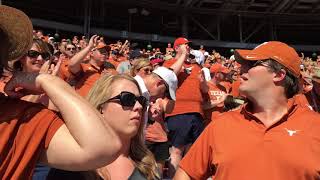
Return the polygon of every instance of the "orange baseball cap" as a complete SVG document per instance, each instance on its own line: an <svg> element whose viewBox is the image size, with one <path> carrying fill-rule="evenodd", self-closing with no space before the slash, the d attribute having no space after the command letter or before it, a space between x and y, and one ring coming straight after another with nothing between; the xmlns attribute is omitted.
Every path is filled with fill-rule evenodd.
<svg viewBox="0 0 320 180"><path fill-rule="evenodd" d="M270 41L261 44L256 47L255 49L251 50L241 50L239 49L235 50L235 54L236 60L246 60L250 61L265 60L271 59L276 61L284 66L289 69L292 74L297 77L301 76L300 75L300 58L296 51L293 48L286 44L278 41Z"/></svg>
<svg viewBox="0 0 320 180"><path fill-rule="evenodd" d="M213 64L210 69L210 73L216 73L221 72L225 74L227 74L231 71L229 69L225 67L218 63L214 64Z"/></svg>
<svg viewBox="0 0 320 180"><path fill-rule="evenodd" d="M99 49L107 49L105 50L109 52L111 49L112 48L104 43L100 43L102 42L98 43L98 45L94 48Z"/></svg>
<svg viewBox="0 0 320 180"><path fill-rule="evenodd" d="M190 41L187 39L183 37L180 37L175 40L173 48L175 49L177 46L191 42L192 41Z"/></svg>

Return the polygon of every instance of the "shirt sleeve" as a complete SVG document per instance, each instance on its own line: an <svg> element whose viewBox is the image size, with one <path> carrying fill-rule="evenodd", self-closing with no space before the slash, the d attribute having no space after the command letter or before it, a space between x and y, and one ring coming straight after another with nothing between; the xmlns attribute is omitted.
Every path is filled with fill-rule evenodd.
<svg viewBox="0 0 320 180"><path fill-rule="evenodd" d="M171 59L166 61L165 61L163 65L164 67L169 68L175 63L175 59Z"/></svg>
<svg viewBox="0 0 320 180"><path fill-rule="evenodd" d="M208 126L202 133L196 141L192 146L186 155L179 164L181 169L182 169L193 179L207 179L211 174L211 167L213 159L212 160L213 150L213 131L214 123L210 123Z"/></svg>

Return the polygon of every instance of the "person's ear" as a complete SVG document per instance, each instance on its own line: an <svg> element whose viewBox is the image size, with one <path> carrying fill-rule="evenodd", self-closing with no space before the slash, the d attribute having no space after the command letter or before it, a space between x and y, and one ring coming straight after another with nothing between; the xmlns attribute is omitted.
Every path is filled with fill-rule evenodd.
<svg viewBox="0 0 320 180"><path fill-rule="evenodd" d="M161 85L162 84L162 80L158 79L156 82L156 85L157 87Z"/></svg>
<svg viewBox="0 0 320 180"><path fill-rule="evenodd" d="M285 79L286 73L287 72L283 69L282 68L279 72L275 73L274 74L274 78L273 78L275 82L279 82Z"/></svg>
<svg viewBox="0 0 320 180"><path fill-rule="evenodd" d="M180 47L179 45L174 48L174 49L177 53Z"/></svg>
<svg viewBox="0 0 320 180"><path fill-rule="evenodd" d="M163 80L162 79L158 79L157 84L156 82L157 87L165 84Z"/></svg>

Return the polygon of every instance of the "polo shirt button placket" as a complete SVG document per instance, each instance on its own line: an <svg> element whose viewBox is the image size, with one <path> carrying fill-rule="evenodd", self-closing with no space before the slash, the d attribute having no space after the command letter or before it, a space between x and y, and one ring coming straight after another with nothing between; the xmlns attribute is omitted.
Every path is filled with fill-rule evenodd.
<svg viewBox="0 0 320 180"><path fill-rule="evenodd" d="M271 137L270 139L271 135L272 131L271 133L270 130L271 129L265 128L264 133L264 143L269 142L271 142Z"/></svg>

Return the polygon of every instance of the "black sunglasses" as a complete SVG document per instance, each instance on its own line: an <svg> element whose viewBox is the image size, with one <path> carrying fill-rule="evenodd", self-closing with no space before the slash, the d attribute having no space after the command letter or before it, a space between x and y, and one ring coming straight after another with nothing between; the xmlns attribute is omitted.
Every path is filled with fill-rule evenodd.
<svg viewBox="0 0 320 180"><path fill-rule="evenodd" d="M37 51L31 50L30 49L27 53L27 56L31 58L37 58L40 54L44 60L46 60L50 59L50 54L48 53L41 53Z"/></svg>
<svg viewBox="0 0 320 180"><path fill-rule="evenodd" d="M76 48L66 48L66 50L71 51L72 50L76 50Z"/></svg>
<svg viewBox="0 0 320 180"><path fill-rule="evenodd" d="M258 66L270 67L265 61L259 60L257 61L244 61L241 63L243 68L244 67L246 67L244 68L248 70L255 67Z"/></svg>
<svg viewBox="0 0 320 180"><path fill-rule="evenodd" d="M132 93L131 92L123 91L118 95L107 100L99 105L100 107L105 103L115 100L120 100L120 104L123 106L129 107L133 107L137 101L141 104L144 109L146 108L147 104L147 99L143 96L136 96Z"/></svg>

